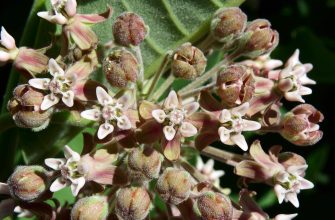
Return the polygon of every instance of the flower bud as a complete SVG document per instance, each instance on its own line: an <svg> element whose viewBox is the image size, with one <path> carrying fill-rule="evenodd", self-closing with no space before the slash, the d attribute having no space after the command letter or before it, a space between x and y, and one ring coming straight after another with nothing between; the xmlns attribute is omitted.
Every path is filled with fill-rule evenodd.
<svg viewBox="0 0 335 220"><path fill-rule="evenodd" d="M9 187L10 193L13 198L27 202L34 201L42 197L48 189L49 183L47 172L43 167L39 166L20 166L15 169L14 173L10 176L7 182Z"/></svg>
<svg viewBox="0 0 335 220"><path fill-rule="evenodd" d="M318 142L322 138L323 132L319 130L319 125L316 123L322 122L324 117L322 113L316 109L311 105L306 104L299 105L286 114L282 122L283 128L280 134L286 139L292 143L299 146L305 146L312 145Z"/></svg>
<svg viewBox="0 0 335 220"><path fill-rule="evenodd" d="M149 181L150 180L156 178L158 178L160 169L161 167L162 155L155 150L151 148L150 147L142 149L138 148L133 149L130 153L128 159L128 166L130 171L130 175L132 179L132 181L137 182Z"/></svg>
<svg viewBox="0 0 335 220"><path fill-rule="evenodd" d="M138 15L134 13L130 12L126 12L117 17L112 29L115 42L120 45L125 46L129 46L131 45L136 46L140 44L145 38L146 36L148 31L143 19Z"/></svg>
<svg viewBox="0 0 335 220"><path fill-rule="evenodd" d="M167 168L159 178L157 182L156 189L156 190L162 199L166 202L176 205L184 201L189 197L191 190L192 184L190 174L185 171L173 168Z"/></svg>
<svg viewBox="0 0 335 220"><path fill-rule="evenodd" d="M233 211L233 207L229 198L223 194L211 192L207 192L198 198L197 199L194 208L196 213L204 220L228 220L232 219Z"/></svg>
<svg viewBox="0 0 335 220"><path fill-rule="evenodd" d="M235 37L242 33L246 27L247 20L247 16L237 7L233 7L229 8L226 8L220 9L215 13L213 18L211 22L211 30L214 37L215 38L220 41L224 41L230 37Z"/></svg>
<svg viewBox="0 0 335 220"><path fill-rule="evenodd" d="M76 203L72 209L71 214L71 220L103 220L107 219L108 213L108 206L107 197L103 196L89 196L91 197L87 197L79 199Z"/></svg>
<svg viewBox="0 0 335 220"><path fill-rule="evenodd" d="M272 29L269 21L264 19L256 19L248 24L246 29L246 33L250 32L250 38L248 39L244 48L245 55L247 55L251 57L257 57L261 55L263 55L272 51L278 44L279 40L279 36L278 32Z"/></svg>
<svg viewBox="0 0 335 220"><path fill-rule="evenodd" d="M218 89L218 93L224 103L225 104L230 107L233 107L249 101L252 97L254 92L255 86L254 87L255 81L253 76L253 72L252 68L242 65L237 64L233 65L227 67L226 69L222 69L218 74L217 83Z"/></svg>
<svg viewBox="0 0 335 220"><path fill-rule="evenodd" d="M124 188L119 191L117 195L116 202L115 210L116 214L120 220L143 220L148 215L150 207L151 201L150 197L146 189L141 187L130 187L128 188Z"/></svg>
<svg viewBox="0 0 335 220"><path fill-rule="evenodd" d="M105 58L103 62L103 70L109 83L113 86L122 88L127 86L128 82L136 82L138 74L139 69L137 60L133 54L125 50L115 50L109 54L108 57Z"/></svg>
<svg viewBox="0 0 335 220"><path fill-rule="evenodd" d="M8 109L12 116L15 122L18 127L29 128L33 128L37 130L41 128L45 128L48 124L51 116L53 112L53 107L43 112L40 108L42 102L45 95L41 92L28 85L20 85L15 88L13 93L13 97L8 103Z"/></svg>

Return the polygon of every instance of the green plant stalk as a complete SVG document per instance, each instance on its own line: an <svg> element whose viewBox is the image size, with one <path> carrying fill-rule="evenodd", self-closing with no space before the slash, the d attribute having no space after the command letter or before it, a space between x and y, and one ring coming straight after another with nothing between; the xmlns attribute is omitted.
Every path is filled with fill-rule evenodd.
<svg viewBox="0 0 335 220"><path fill-rule="evenodd" d="M175 77L171 72L168 77L153 95L152 98L153 100L157 100L167 91L174 81L175 79Z"/></svg>

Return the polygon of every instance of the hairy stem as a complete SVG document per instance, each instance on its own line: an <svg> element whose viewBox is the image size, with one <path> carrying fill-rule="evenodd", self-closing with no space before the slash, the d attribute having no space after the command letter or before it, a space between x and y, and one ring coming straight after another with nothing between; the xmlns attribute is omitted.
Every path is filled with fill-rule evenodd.
<svg viewBox="0 0 335 220"><path fill-rule="evenodd" d="M233 153L219 149L209 146L208 146L200 152L202 155L207 156L216 160L227 164L235 167L240 161L247 159L249 159L248 157L241 155Z"/></svg>

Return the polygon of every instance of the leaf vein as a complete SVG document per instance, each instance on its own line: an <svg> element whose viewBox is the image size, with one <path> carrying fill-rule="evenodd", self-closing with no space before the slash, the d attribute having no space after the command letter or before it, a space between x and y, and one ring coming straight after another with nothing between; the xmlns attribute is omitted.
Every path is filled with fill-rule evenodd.
<svg viewBox="0 0 335 220"><path fill-rule="evenodd" d="M168 0L162 0L162 2L166 10L167 11L170 18L173 22L176 27L183 35L188 36L190 34L186 27L183 24L176 15L173 10L171 6L171 5Z"/></svg>

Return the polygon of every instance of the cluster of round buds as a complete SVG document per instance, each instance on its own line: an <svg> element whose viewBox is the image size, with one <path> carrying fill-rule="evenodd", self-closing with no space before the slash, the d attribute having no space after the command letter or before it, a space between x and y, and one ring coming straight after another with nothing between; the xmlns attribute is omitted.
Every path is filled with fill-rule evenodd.
<svg viewBox="0 0 335 220"><path fill-rule="evenodd" d="M173 74L177 77L185 79L194 79L202 74L205 70L207 62L206 58L201 50L193 46L189 43L186 43L182 45L174 52L173 59L171 67Z"/></svg>
<svg viewBox="0 0 335 220"><path fill-rule="evenodd" d="M35 201L42 197L47 191L49 187L49 178L47 172L43 167L39 166L18 166L9 178L7 182L11 196L16 199L27 202Z"/></svg>
<svg viewBox="0 0 335 220"><path fill-rule="evenodd" d="M152 148L147 147L143 149L137 148L133 149L129 154L128 159L128 164L130 175L131 178L133 182L139 182L150 181L151 179L158 178L159 173L161 168L161 163L163 159L162 155Z"/></svg>
<svg viewBox="0 0 335 220"><path fill-rule="evenodd" d="M189 173L185 171L174 168L167 168L159 178L157 182L156 189L156 190L162 199L166 202L172 204L177 205L186 200L189 196L191 192L192 184L191 178Z"/></svg>
<svg viewBox="0 0 335 220"><path fill-rule="evenodd" d="M222 42L229 40L238 36L245 30L247 21L247 16L237 7L230 7L232 8L228 8L220 9L215 13L211 22L211 32L215 39Z"/></svg>
<svg viewBox="0 0 335 220"><path fill-rule="evenodd" d="M130 52L124 49L118 49L111 52L103 61L103 71L108 81L112 86L122 88L126 87L128 83L132 82L136 82L139 70L138 62L135 56Z"/></svg>
<svg viewBox="0 0 335 220"><path fill-rule="evenodd" d="M107 219L108 213L108 204L107 197L103 196L89 196L91 197L87 197L79 199L76 203L72 209L71 214L71 220L99 220L103 220Z"/></svg>
<svg viewBox="0 0 335 220"><path fill-rule="evenodd" d="M43 103L44 94L28 85L18 85L14 90L12 99L8 103L8 109L12 116L15 122L18 127L28 128L32 128L38 130L44 128L48 125L51 116L53 112L53 108L48 108L50 109L44 111L40 108L42 101Z"/></svg>
<svg viewBox="0 0 335 220"><path fill-rule="evenodd" d="M116 214L120 220L141 220L145 219L149 212L151 204L151 199L146 189L141 187L130 187L128 188L122 188L117 194L115 210Z"/></svg>
<svg viewBox="0 0 335 220"><path fill-rule="evenodd" d="M233 213L233 207L231 202L229 198L226 196L222 194L213 192L207 192L202 195L196 199L194 209L195 213L201 217L201 219L208 220L228 220L232 219Z"/></svg>
<svg viewBox="0 0 335 220"><path fill-rule="evenodd" d="M129 46L137 46L144 40L146 36L148 31L148 27L145 24L142 18L138 15L134 13L130 12L125 12L116 18L112 28L113 32L114 39L117 44L128 47Z"/></svg>
<svg viewBox="0 0 335 220"><path fill-rule="evenodd" d="M254 92L255 86L255 82L252 68L245 66L246 65L234 64L236 65L231 65L225 68L218 72L217 83L217 92L226 106L233 107L249 101L252 97Z"/></svg>

